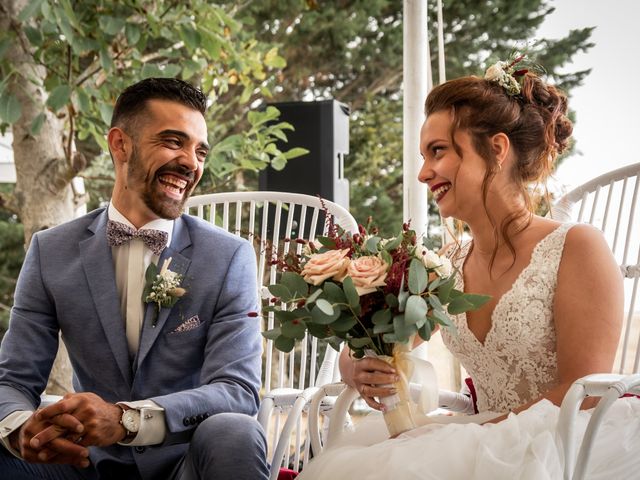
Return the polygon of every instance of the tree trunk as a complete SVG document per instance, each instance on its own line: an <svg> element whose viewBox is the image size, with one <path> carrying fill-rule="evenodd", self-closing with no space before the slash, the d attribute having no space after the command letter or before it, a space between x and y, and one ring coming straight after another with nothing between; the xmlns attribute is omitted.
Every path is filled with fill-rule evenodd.
<svg viewBox="0 0 640 480"><path fill-rule="evenodd" d="M45 107L47 95L42 85L46 75L45 69L34 60L31 47L16 17L28 2L24 0L3 0L3 5L0 9L0 28L14 31L17 37L7 50L7 58L16 67L8 83L8 90L19 98L22 110L20 119L12 125L14 162L16 170L16 183L11 207L19 212L19 216L24 226L25 246L29 244L33 233L73 219L76 206L70 182L77 172L75 166L66 158L64 145L68 143L65 134L65 118L59 118ZM71 390L71 369L68 358L55 360L51 384L56 386L48 393L57 394ZM34 120L41 112L46 115L40 132L33 134L31 128Z"/></svg>

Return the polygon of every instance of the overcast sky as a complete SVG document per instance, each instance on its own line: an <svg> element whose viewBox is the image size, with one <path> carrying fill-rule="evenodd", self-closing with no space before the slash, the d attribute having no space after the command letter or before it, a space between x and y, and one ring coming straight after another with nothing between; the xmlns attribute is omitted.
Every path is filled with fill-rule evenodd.
<svg viewBox="0 0 640 480"><path fill-rule="evenodd" d="M640 140L640 95L637 90L640 80L640 62L637 58L637 52L640 45L640 0L557 0L552 4L557 8L547 19L539 31L539 37L558 38L565 35L571 29L589 26L597 26L591 38L595 46L585 54L578 54L572 64L566 68L572 71L592 68L591 74L587 77L583 86L573 90L570 105L578 116L574 131L578 153L565 161L559 168L556 177L558 181L570 188L576 186L597 175L625 165L640 162L639 144Z"/></svg>

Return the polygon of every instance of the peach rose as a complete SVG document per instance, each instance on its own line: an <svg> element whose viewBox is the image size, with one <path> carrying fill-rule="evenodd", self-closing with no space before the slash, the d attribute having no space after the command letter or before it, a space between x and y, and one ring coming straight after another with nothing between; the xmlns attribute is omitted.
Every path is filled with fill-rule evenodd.
<svg viewBox="0 0 640 480"><path fill-rule="evenodd" d="M351 261L347 270L347 276L351 277L358 293L361 296L375 291L377 287L385 286L385 281L389 265L377 256L363 256Z"/></svg>
<svg viewBox="0 0 640 480"><path fill-rule="evenodd" d="M350 260L347 256L349 249L342 249L340 250L330 250L326 252L312 255L304 266L301 274L306 282L317 286L329 278L333 278L337 280L342 280L346 273Z"/></svg>

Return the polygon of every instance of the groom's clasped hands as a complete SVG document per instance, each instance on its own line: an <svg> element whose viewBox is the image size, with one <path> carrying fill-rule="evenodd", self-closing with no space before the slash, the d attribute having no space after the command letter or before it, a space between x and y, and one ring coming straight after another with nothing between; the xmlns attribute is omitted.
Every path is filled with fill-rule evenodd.
<svg viewBox="0 0 640 480"><path fill-rule="evenodd" d="M126 435L126 431L119 421L122 411L119 406L106 402L94 393L68 393L58 402L36 411L21 430L14 443L14 448L19 451L25 460L36 463L49 463L70 464L82 467L89 466L89 453L88 446L109 446L122 440Z"/></svg>

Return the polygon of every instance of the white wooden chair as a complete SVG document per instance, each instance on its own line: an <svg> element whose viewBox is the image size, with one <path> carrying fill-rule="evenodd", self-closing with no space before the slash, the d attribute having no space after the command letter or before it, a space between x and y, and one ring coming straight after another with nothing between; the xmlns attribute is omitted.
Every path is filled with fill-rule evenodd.
<svg viewBox="0 0 640 480"><path fill-rule="evenodd" d="M563 400L558 426L558 435L561 440L565 461L564 479L584 479L593 442L604 415L614 401L626 393L640 393L640 310L638 290L640 279L640 162L604 174L576 188L559 199L552 208L551 217L563 221L582 222L591 224L602 230L608 243L611 248L624 276L625 302L625 315L622 334L613 372L587 376L575 382ZM580 406L587 396L597 396L602 397L591 418L581 442L576 439L575 422Z"/></svg>
<svg viewBox="0 0 640 480"><path fill-rule="evenodd" d="M268 292L264 286L276 282L276 266L271 264L272 254L281 254L295 248L299 254L303 246L296 239L312 240L318 235L326 234L328 225L325 219L326 214L332 216L334 222L346 230L356 232L358 227L354 218L343 208L335 203L307 195L278 192L232 192L195 196L188 200L185 211L251 241L255 245L258 259L258 284L263 296ZM263 383L264 389L258 418L269 438L272 452L270 459L272 466L270 478L276 479L281 465L297 471L308 461L310 445L301 418L303 410L319 387L337 380L337 352L330 346L321 347L316 338L305 338L289 355L275 350L272 340L265 340ZM271 329L274 325L273 314L269 314L262 328ZM316 362L321 355L323 362Z"/></svg>

